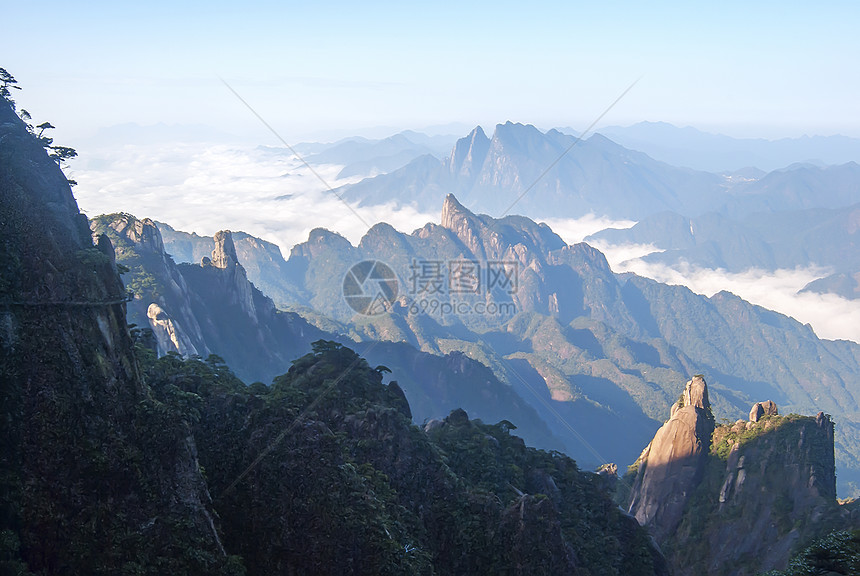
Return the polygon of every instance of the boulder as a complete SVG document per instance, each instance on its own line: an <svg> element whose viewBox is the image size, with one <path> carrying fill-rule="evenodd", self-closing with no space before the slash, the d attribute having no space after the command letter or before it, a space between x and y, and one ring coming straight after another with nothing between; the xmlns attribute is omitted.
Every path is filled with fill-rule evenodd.
<svg viewBox="0 0 860 576"><path fill-rule="evenodd" d="M765 402L758 402L753 405L750 412L749 417L750 422L758 422L763 416L769 416L778 415L778 407L773 401L769 400Z"/></svg>

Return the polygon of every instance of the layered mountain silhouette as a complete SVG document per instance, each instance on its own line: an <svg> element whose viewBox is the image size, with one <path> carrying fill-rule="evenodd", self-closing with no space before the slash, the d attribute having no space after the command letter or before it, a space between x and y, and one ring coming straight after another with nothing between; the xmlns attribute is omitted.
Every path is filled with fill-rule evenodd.
<svg viewBox="0 0 860 576"><path fill-rule="evenodd" d="M660 209L671 209L697 214L713 203L722 189L724 179L717 175L677 168L655 161L644 154L623 148L600 135L594 135L583 141L555 130L543 133L533 126L509 123L497 125L490 139L479 126L455 145L450 157L442 162L431 156L419 157L399 170L344 187L341 191L350 200L369 205L394 201L403 204L412 204L423 210L433 210L447 193L456 193L466 207L490 214L523 213L535 216L580 216L590 212L613 217L638 218Z"/></svg>
<svg viewBox="0 0 860 576"><path fill-rule="evenodd" d="M814 162L826 164L843 164L860 158L860 140L844 136L807 136L769 140L762 138L737 138L705 132L691 127L680 127L664 122L641 122L627 127L613 126L601 128L600 132L623 146L641 151L656 159L675 165L713 172L735 172L746 167L754 167L766 171L776 170L800 162Z"/></svg>
<svg viewBox="0 0 860 576"><path fill-rule="evenodd" d="M333 322L363 339L401 341L435 355L457 350L488 366L496 376L528 400L573 455L588 465L634 460L676 398L675 384L700 371L708 376L717 417L735 418L745 414L757 397L771 397L788 411L832 413L838 424L837 459L844 488L855 478L858 444L858 392L853 383L860 372L860 345L820 340L809 327L724 292L707 299L679 286L667 286L635 275L614 275L601 252L586 244L567 245L547 226L522 217L493 218L473 213L451 196L444 201L440 224L429 224L409 235L382 224L373 227L356 247L329 230L313 230L307 242L296 246L282 266L281 282L296 299L277 303L301 312L318 327ZM385 314L364 317L348 306L341 293L343 277L352 266L361 261L384 261L400 278L400 294ZM476 292L453 292L449 285L451 268L458 262L472 263L485 274ZM516 287L489 286L487 273L499 266L516 277Z"/></svg>
<svg viewBox="0 0 860 576"><path fill-rule="evenodd" d="M401 168L419 156L428 155L443 157L449 152L455 137L439 135L431 136L418 132L407 130L382 139L371 139L359 137L353 137L326 144L318 143L305 143L297 145L296 149L310 164L321 165L329 164L344 166L338 174L338 179L357 177L366 177L389 172Z"/></svg>
<svg viewBox="0 0 860 576"><path fill-rule="evenodd" d="M447 193L454 193L468 209L493 215L527 214L533 217L580 217L587 214L638 220L662 211L671 211L691 216L716 211L736 219L756 213L813 208L836 208L860 201L860 167L853 162L835 166L796 164L767 173L754 169L737 170L719 174L678 167L656 160L644 153L626 148L599 134L580 139L554 129L543 133L532 125L508 123L497 125L489 138L480 126L456 143L449 157L441 161L430 154L417 157L401 168L342 187L337 191L351 201L364 205L395 203L414 206L425 211L434 210Z"/></svg>
<svg viewBox="0 0 860 576"><path fill-rule="evenodd" d="M220 232L213 238L193 237L197 242L213 249L197 263L174 263L154 222L148 219L140 220L129 214L114 214L97 217L90 222L95 234L106 234L115 246L117 262L128 268L126 283L135 295L128 305L128 319L140 329L149 327L154 333L158 354L176 353L186 356L218 356L239 376L248 382L270 383L274 377L288 370L295 358L310 351L313 342L324 338L358 348L368 360L387 367L397 374L398 381L407 396L416 423L445 416L458 407L488 422L507 420L517 423L518 433L532 445L547 449L564 449L564 442L554 436L535 410L512 389L503 383L485 366L456 350L441 356L422 352L409 344L392 341L358 343L349 327L330 320L313 325L297 313L277 310L273 302L249 281L238 254L272 256L273 246L242 233Z"/></svg>
<svg viewBox="0 0 860 576"><path fill-rule="evenodd" d="M153 223L122 215L96 223L105 227L94 240L60 169L4 96L0 101L0 326L0 573L22 575L209 574L220 576L295 574L481 574L488 573L573 574L605 570L626 574L667 575L665 560L641 527L612 503L609 480L581 471L568 456L527 448L508 421L485 425L458 409L422 430L410 421L411 410L398 383L383 383L386 366L373 367L356 353L334 341L318 340L269 386L242 383L217 356L154 355L142 330L128 330L121 272L134 274L140 296L155 297L167 286L176 298L193 286L216 320L236 313L236 325L265 320L274 308L247 282L228 231L215 235L213 253L195 271L205 285L174 272ZM464 358L448 357L485 391L492 387ZM126 263L117 264L109 236L126 239ZM208 324L201 315L196 323L206 337ZM178 342L162 334L162 344Z"/></svg>
<svg viewBox="0 0 860 576"><path fill-rule="evenodd" d="M857 277L860 266L860 203L837 208L815 208L757 213L742 219L733 219L717 213L710 213L690 219L677 213L665 212L645 218L629 229L608 229L587 237L586 241L602 244L650 244L660 251L641 257L643 261L671 266L690 265L703 268L721 268L733 273L753 268L768 270L813 266L833 270L829 276L811 284L807 290L835 293L849 299L858 298Z"/></svg>

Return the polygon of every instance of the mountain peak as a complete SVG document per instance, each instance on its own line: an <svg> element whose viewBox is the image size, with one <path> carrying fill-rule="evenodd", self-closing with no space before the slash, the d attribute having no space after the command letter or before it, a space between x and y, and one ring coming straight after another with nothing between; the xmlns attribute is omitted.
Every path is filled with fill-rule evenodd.
<svg viewBox="0 0 860 576"><path fill-rule="evenodd" d="M141 246L143 250L160 255L164 252L164 247L162 237L154 222L148 218L138 219L133 215L125 213L107 216L109 222L108 226L115 231L117 235L127 238L130 241Z"/></svg>
<svg viewBox="0 0 860 576"><path fill-rule="evenodd" d="M461 176L467 178L472 178L481 170L491 142L479 125L471 131L469 135L458 140L452 152L449 162L449 169L452 174Z"/></svg>
<svg viewBox="0 0 860 576"><path fill-rule="evenodd" d="M475 216L459 202L453 194L448 194L443 204L441 215L441 226L453 231L457 228L458 223L463 219Z"/></svg>

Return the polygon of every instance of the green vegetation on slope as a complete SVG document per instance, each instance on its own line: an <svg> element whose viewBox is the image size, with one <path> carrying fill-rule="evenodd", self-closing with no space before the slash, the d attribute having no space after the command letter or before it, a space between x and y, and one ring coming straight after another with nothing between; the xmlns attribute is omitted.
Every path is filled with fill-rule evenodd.
<svg viewBox="0 0 860 576"><path fill-rule="evenodd" d="M852 576L860 573L860 529L851 531L836 531L817 541L791 559L788 566L785 570L767 572L765 576Z"/></svg>
<svg viewBox="0 0 860 576"><path fill-rule="evenodd" d="M184 419L192 424L202 466L218 512L225 548L243 557L249 573L382 574L567 574L660 574L662 561L651 547L646 533L612 504L605 478L579 471L574 462L563 455L526 448L521 439L510 435L511 423L484 424L457 410L443 421L432 421L426 433L411 424L405 398L396 384L382 385L382 367L372 368L354 352L334 342L321 341L268 388L260 385L246 387L216 358L183 360L174 354L146 362L145 377L158 398L181 411Z"/></svg>

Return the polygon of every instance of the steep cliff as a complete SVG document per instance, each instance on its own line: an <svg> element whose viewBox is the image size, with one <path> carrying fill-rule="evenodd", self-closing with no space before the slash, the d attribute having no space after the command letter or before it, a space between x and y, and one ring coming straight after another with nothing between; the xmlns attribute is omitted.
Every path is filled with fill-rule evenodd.
<svg viewBox="0 0 860 576"><path fill-rule="evenodd" d="M0 537L5 568L25 574L27 569L40 574L196 573L222 573L230 562L218 538L208 491L197 463L196 449L186 420L172 418L139 377L125 315L125 292L115 267L111 245L103 236L94 247L84 215L80 214L66 178L6 101L0 98L0 424Z"/></svg>
<svg viewBox="0 0 860 576"><path fill-rule="evenodd" d="M832 530L859 525L856 509L837 505L834 451L834 425L829 416L820 412L816 418L796 415L779 416L776 404L771 401L755 403L748 420L715 427L707 411L707 389L702 379L693 378L672 410L671 419L661 428L638 462L630 497L630 511L653 533L677 575L744 576L786 566L790 555Z"/></svg>
<svg viewBox="0 0 860 576"><path fill-rule="evenodd" d="M172 350L184 355L208 356L211 352L207 345L199 324L192 310L192 301L194 297L174 261L166 254L159 230L151 219L138 219L129 214L113 214L95 217L89 224L95 236L103 234L109 237L114 247L117 260L128 270L124 279L128 288L134 295L128 306L128 320L141 327L150 327L154 333L160 355Z"/></svg>

